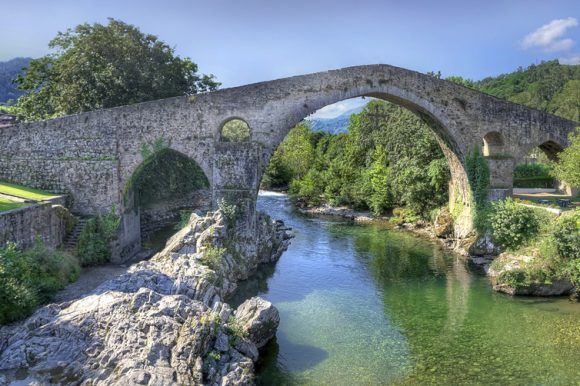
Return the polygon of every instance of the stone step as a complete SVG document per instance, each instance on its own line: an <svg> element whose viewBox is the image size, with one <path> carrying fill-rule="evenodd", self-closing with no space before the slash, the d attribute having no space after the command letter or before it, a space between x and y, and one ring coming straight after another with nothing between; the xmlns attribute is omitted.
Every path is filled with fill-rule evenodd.
<svg viewBox="0 0 580 386"><path fill-rule="evenodd" d="M88 218L82 217L76 215L72 215L76 218L76 223L73 229L66 237L63 243L66 251L73 252L76 247L78 239L88 221Z"/></svg>

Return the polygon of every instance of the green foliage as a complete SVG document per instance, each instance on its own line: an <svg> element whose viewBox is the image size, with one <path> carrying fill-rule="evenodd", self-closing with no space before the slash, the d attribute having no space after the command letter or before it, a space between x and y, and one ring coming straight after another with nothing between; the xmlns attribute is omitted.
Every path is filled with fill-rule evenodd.
<svg viewBox="0 0 580 386"><path fill-rule="evenodd" d="M580 211L578 209L572 212L562 214L555 222L553 228L553 235L557 251L560 256L566 260L571 260L580 259Z"/></svg>
<svg viewBox="0 0 580 386"><path fill-rule="evenodd" d="M76 259L63 251L51 250L46 247L38 240L33 247L24 251L18 250L14 244L10 243L0 249L0 324L11 322L22 318L30 314L38 305L50 301L56 292L77 278L80 268Z"/></svg>
<svg viewBox="0 0 580 386"><path fill-rule="evenodd" d="M514 178L513 186L516 188L553 188L554 184L554 178L547 176L549 177L530 177Z"/></svg>
<svg viewBox="0 0 580 386"><path fill-rule="evenodd" d="M294 128L272 157L277 162L287 167L292 177L289 192L294 201L304 205L319 205L323 203L334 205L348 205L356 208L372 210L376 214L386 213L395 206L405 205L421 215L427 215L430 210L443 204L447 199L447 184L449 172L445 158L431 130L416 116L408 111L383 101L372 101L358 114L352 114L347 133L333 134L312 132L305 122Z"/></svg>
<svg viewBox="0 0 580 386"><path fill-rule="evenodd" d="M240 119L229 119L223 126L221 130L221 140L224 142L242 142L249 141L251 136L251 130L248 124L244 121Z"/></svg>
<svg viewBox="0 0 580 386"><path fill-rule="evenodd" d="M490 223L494 240L505 248L512 249L516 249L520 247L539 233L540 229L540 223L539 218L533 209L519 205L510 198L504 200L495 202L491 205L493 209L490 215Z"/></svg>
<svg viewBox="0 0 580 386"><path fill-rule="evenodd" d="M223 257L227 249L209 245L206 246L201 255L200 260L201 263L207 266L215 271L219 271Z"/></svg>
<svg viewBox="0 0 580 386"><path fill-rule="evenodd" d="M109 19L108 24L82 24L65 32L61 32L48 44L53 53L31 61L24 75L18 77L19 88L29 93L19 98L17 105L22 116L27 120L37 120L98 109L130 104L215 89L219 85L211 75L198 75L197 65L188 58L181 58L175 55L174 49L151 34L144 34L136 27L114 19Z"/></svg>
<svg viewBox="0 0 580 386"><path fill-rule="evenodd" d="M483 208L487 205L488 199L488 194L490 175L489 167L485 158L476 144L473 149L466 157L465 161L467 177L471 187L473 198L476 208Z"/></svg>
<svg viewBox="0 0 580 386"><path fill-rule="evenodd" d="M523 164L517 165L514 169L514 178L519 178L542 177L550 177L552 171L552 167L550 164L540 163L534 163L530 164Z"/></svg>
<svg viewBox="0 0 580 386"><path fill-rule="evenodd" d="M243 339L247 338L248 334L243 328L243 327L239 320L235 316L230 316L226 325L226 330L230 336L230 344L234 345L238 339Z"/></svg>
<svg viewBox="0 0 580 386"><path fill-rule="evenodd" d="M521 68L514 72L496 77L483 79L475 84L479 90L507 100L535 108L573 120L580 121L580 100L578 92L580 81L580 65L560 65L557 60L541 62L538 66L534 64L525 69Z"/></svg>
<svg viewBox="0 0 580 386"><path fill-rule="evenodd" d="M82 266L88 266L102 264L108 262L111 256L110 243L115 236L121 220L120 216L117 215L114 205L109 212L103 215L92 218L87 221L77 241L76 252Z"/></svg>
<svg viewBox="0 0 580 386"><path fill-rule="evenodd" d="M554 166L553 174L557 178L566 182L574 187L580 187L580 127L577 128L575 133L571 133L569 137L570 142L570 146L558 154L559 160Z"/></svg>
<svg viewBox="0 0 580 386"><path fill-rule="evenodd" d="M157 140L144 147L146 158L133 175L126 187L127 192L131 187L140 206L150 207L161 201L185 196L189 192L208 187L209 183L205 174L196 162L178 152L166 147L167 143L162 140Z"/></svg>
<svg viewBox="0 0 580 386"><path fill-rule="evenodd" d="M497 279L499 283L505 284L515 288L528 285L529 283L529 278L525 270L521 269L511 269L513 270L508 270L501 272Z"/></svg>
<svg viewBox="0 0 580 386"><path fill-rule="evenodd" d="M192 213L188 211L181 211L179 214L179 222L174 226L174 230L178 231L186 227L189 222Z"/></svg>
<svg viewBox="0 0 580 386"><path fill-rule="evenodd" d="M225 198L221 198L217 200L218 208L221 210L230 226L234 225L236 221L238 213L238 209L236 205L233 203L228 202Z"/></svg>
<svg viewBox="0 0 580 386"><path fill-rule="evenodd" d="M575 286L580 287L580 259L576 258L576 259L570 261L564 269L564 273L568 276L571 281Z"/></svg>
<svg viewBox="0 0 580 386"><path fill-rule="evenodd" d="M162 137L160 137L150 142L145 142L141 144L140 153L143 159L146 160L161 152L163 150L169 147L172 141L166 139Z"/></svg>

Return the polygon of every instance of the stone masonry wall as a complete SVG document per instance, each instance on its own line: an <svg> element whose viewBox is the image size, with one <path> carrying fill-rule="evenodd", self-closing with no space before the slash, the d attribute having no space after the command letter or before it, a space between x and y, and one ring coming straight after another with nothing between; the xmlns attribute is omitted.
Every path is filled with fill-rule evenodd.
<svg viewBox="0 0 580 386"><path fill-rule="evenodd" d="M68 211L64 206L56 204L52 202L45 202L21 208L0 213L0 247L4 246L7 242L14 242L21 248L27 248L33 245L38 237L49 247L55 248L62 244L66 233L66 224L68 215Z"/></svg>

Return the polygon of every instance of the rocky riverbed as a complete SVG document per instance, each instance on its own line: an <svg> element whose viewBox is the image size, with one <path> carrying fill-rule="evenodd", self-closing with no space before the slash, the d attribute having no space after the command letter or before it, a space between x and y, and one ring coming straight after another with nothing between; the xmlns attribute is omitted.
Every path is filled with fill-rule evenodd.
<svg viewBox="0 0 580 386"><path fill-rule="evenodd" d="M86 385L141 384L157 385L180 384L253 384L254 362L258 357L258 349L274 336L279 322L278 312L272 304L260 298L251 298L234 310L221 300L236 288L237 281L247 278L259 264L277 260L289 244L291 236L283 223L272 221L267 215L258 214L255 227L245 227L245 237L252 237L255 242L251 244L237 238L236 223L219 211L203 217L192 215L187 226L169 240L164 250L149 260L134 265L124 274L101 285L88 295L78 300L48 305L40 309L24 322L0 328L0 384L82 384Z"/></svg>

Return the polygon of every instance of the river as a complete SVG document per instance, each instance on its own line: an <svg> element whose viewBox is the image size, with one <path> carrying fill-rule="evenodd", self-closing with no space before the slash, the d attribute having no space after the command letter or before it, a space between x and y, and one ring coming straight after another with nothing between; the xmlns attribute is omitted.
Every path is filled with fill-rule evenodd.
<svg viewBox="0 0 580 386"><path fill-rule="evenodd" d="M366 384L509 384L560 385L580 384L580 305L571 303L566 298L515 298L493 292L486 278L468 267L464 259L443 249L436 243L405 232L391 230L383 225L357 225L347 221L302 215L293 210L285 195L265 192L259 195L258 208L293 228L296 236L277 264L262 266L255 277L242 283L229 301L235 306L248 297L259 295L271 301L280 311L281 321L277 337L264 348L257 366L258 383L270 385L289 384L345 385Z"/></svg>

